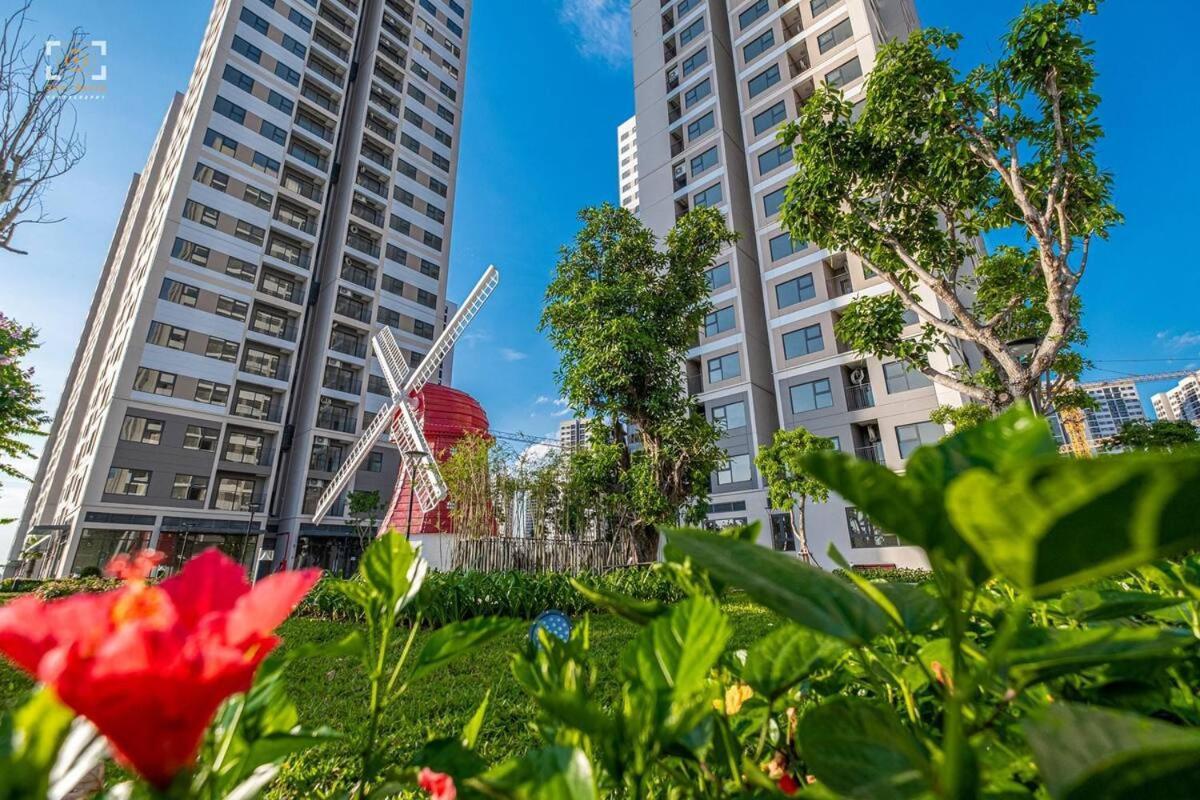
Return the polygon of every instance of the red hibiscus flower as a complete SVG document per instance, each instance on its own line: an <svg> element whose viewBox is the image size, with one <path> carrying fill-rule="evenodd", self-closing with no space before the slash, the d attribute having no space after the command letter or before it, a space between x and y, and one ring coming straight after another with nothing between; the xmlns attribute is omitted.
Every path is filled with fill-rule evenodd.
<svg viewBox="0 0 1200 800"><path fill-rule="evenodd" d="M418 782L420 787L428 792L433 800L456 800L456 788L452 778L447 774L435 772L427 768L422 768L418 776Z"/></svg>
<svg viewBox="0 0 1200 800"><path fill-rule="evenodd" d="M787 795L795 795L799 790L799 785L793 776L789 774L784 774L779 780L777 785L782 792Z"/></svg>
<svg viewBox="0 0 1200 800"><path fill-rule="evenodd" d="M0 607L0 652L54 691L63 703L90 720L109 739L119 760L159 788L167 787L178 772L192 766L203 734L219 705L230 695L248 690L257 667L280 641L272 633L319 578L320 570L313 569L275 574L250 587L241 565L212 548L189 562L179 574L154 587L143 580L162 556L150 552L113 559L109 572L128 581L123 587L103 594L79 595L48 603L29 595Z"/></svg>

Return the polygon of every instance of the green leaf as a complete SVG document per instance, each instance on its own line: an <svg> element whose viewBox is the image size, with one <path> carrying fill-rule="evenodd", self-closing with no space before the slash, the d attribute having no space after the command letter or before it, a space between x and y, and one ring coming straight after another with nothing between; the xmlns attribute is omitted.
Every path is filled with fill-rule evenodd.
<svg viewBox="0 0 1200 800"><path fill-rule="evenodd" d="M483 725L490 699L490 695L491 689L489 688L485 693L484 697L469 721L464 726L462 734L462 743L467 748L473 748Z"/></svg>
<svg viewBox="0 0 1200 800"><path fill-rule="evenodd" d="M580 750L566 747L553 747L531 752L524 757L504 762L476 779L484 787L486 794L517 800L594 800L597 796L592 768L587 756Z"/></svg>
<svg viewBox="0 0 1200 800"><path fill-rule="evenodd" d="M941 601L934 595L932 586L928 584L920 586L900 583L883 583L877 585L880 592L891 601L899 613L904 628L914 634L926 634L946 618L947 610Z"/></svg>
<svg viewBox="0 0 1200 800"><path fill-rule="evenodd" d="M888 617L864 595L841 579L789 556L768 550L756 544L728 539L707 532L676 529L667 532L671 542L698 564L718 578L744 591L760 604L807 628L841 639L855 646L865 644L888 628Z"/></svg>
<svg viewBox="0 0 1200 800"><path fill-rule="evenodd" d="M446 625L430 635L416 658L410 680L415 680L447 664L451 661L470 652L486 642L508 634L524 625L519 621L495 617L477 617Z"/></svg>
<svg viewBox="0 0 1200 800"><path fill-rule="evenodd" d="M429 564L419 557L418 550L399 533L390 532L375 539L363 556L360 566L360 572L368 584L394 613L398 613L415 597L424 579Z"/></svg>
<svg viewBox="0 0 1200 800"><path fill-rule="evenodd" d="M1179 658L1185 655L1184 648L1194 644L1194 638L1186 631L1166 629L1099 626L1090 628L1066 629L1032 629L1022 632L1017 642L1004 656L1003 665L1028 684L1092 667L1116 663Z"/></svg>
<svg viewBox="0 0 1200 800"><path fill-rule="evenodd" d="M838 698L806 712L798 725L797 738L801 752L810 769L821 783L841 794L849 797L881 799L915 797L931 790L931 766L927 755L920 743L902 724L891 709L858 698Z"/></svg>
<svg viewBox="0 0 1200 800"><path fill-rule="evenodd" d="M584 598L601 609L640 625L646 625L666 611L667 605L655 600L641 600L608 590L588 585L572 577L569 582Z"/></svg>
<svg viewBox="0 0 1200 800"><path fill-rule="evenodd" d="M950 485L946 504L956 526L992 568L1026 591L1042 595L1124 571L1178 551L1200 545L1200 454L1175 453L1171 454L1128 454L1095 459L1062 459L1031 465L1004 476L974 469Z"/></svg>
<svg viewBox="0 0 1200 800"><path fill-rule="evenodd" d="M1109 620L1149 614L1158 610L1178 605L1183 602L1184 598L1144 592L1120 590L1103 590L1083 589L1068 593L1059 600L1060 609L1068 616L1079 621L1092 621Z"/></svg>
<svg viewBox="0 0 1200 800"><path fill-rule="evenodd" d="M3 800L45 796L49 787L49 777L59 752L70 730L74 713L59 702L51 689L43 688L35 692L25 704L0 719L0 796Z"/></svg>
<svg viewBox="0 0 1200 800"><path fill-rule="evenodd" d="M721 609L708 598L697 596L678 603L669 612L641 631L624 656L625 667L635 675L642 685L651 690L670 690L677 698L689 695L702 688L709 673L720 657L731 634L730 627Z"/></svg>
<svg viewBox="0 0 1200 800"><path fill-rule="evenodd" d="M1024 723L1024 731L1050 795L1058 800L1134 800L1193 796L1200 781L1200 732L1130 714L1073 704L1053 703L1039 719Z"/></svg>
<svg viewBox="0 0 1200 800"><path fill-rule="evenodd" d="M770 700L777 699L818 669L829 666L847 649L842 642L795 625L785 625L766 635L749 648L740 677L757 692Z"/></svg>

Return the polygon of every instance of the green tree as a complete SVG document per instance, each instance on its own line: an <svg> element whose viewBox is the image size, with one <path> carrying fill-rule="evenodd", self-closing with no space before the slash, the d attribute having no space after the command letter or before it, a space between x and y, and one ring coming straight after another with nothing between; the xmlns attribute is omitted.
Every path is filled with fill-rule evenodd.
<svg viewBox="0 0 1200 800"><path fill-rule="evenodd" d="M31 458L36 454L29 443L29 437L44 435L42 427L50 422L41 409L42 396L33 381L33 367L23 367L20 362L38 346L36 329L22 325L0 313L0 474L23 480L30 480L13 464L15 460ZM0 520L4 524L12 520Z"/></svg>
<svg viewBox="0 0 1200 800"><path fill-rule="evenodd" d="M1094 241L1122 220L1111 201L1110 176L1097 165L1095 148L1101 137L1092 48L1076 31L1081 17L1096 12L1097 0L1055 0L1027 7L1010 26L1000 59L960 75L949 60L961 37L940 30L923 30L881 49L860 110L829 86L821 87L780 137L794 149L798 170L787 189L782 222L795 239L854 254L870 265L894 291L852 303L835 329L840 339L859 351L899 360L995 411L1025 397L1061 407L1081 399L1068 386L1085 364L1073 347L1084 341L1077 293ZM1019 242L982 255L982 237L989 233ZM907 311L915 314L920 326L917 335L902 335ZM1024 358L1009 344L1020 338L1037 342ZM932 366L928 357L937 350L947 353L950 366Z"/></svg>
<svg viewBox="0 0 1200 800"><path fill-rule="evenodd" d="M496 521L493 514L492 485L489 475L492 462L491 453L495 440L484 432L468 432L456 442L440 468L449 493L451 519L457 536L475 538L495 535Z"/></svg>
<svg viewBox="0 0 1200 800"><path fill-rule="evenodd" d="M807 562L813 561L806 534L805 515L806 501L824 502L828 500L828 491L825 486L810 475L804 466L804 459L808 454L833 449L832 440L814 434L802 427L776 431L772 443L760 448L756 460L756 464L767 486L769 504L773 508L792 512L798 542L800 557Z"/></svg>
<svg viewBox="0 0 1200 800"><path fill-rule="evenodd" d="M352 526L363 552L375 536L378 528L378 516L381 510L382 502L379 490L369 491L352 491L347 494L347 505Z"/></svg>
<svg viewBox="0 0 1200 800"><path fill-rule="evenodd" d="M605 510L617 529L631 532L640 558L653 558L657 550L657 523L675 522L685 506L694 508L708 497L710 475L724 457L717 445L717 432L683 390L681 365L711 307L706 272L721 249L736 240L718 210L705 208L688 213L661 242L628 211L606 204L581 211L582 230L561 253L540 325L560 354L559 383L571 409L579 416L593 419L587 464L579 472L589 476L591 507Z"/></svg>
<svg viewBox="0 0 1200 800"><path fill-rule="evenodd" d="M1154 421L1131 421L1124 424L1119 432L1106 443L1104 449L1111 451L1132 450L1172 450L1197 444L1200 440L1200 428L1187 421L1156 420Z"/></svg>

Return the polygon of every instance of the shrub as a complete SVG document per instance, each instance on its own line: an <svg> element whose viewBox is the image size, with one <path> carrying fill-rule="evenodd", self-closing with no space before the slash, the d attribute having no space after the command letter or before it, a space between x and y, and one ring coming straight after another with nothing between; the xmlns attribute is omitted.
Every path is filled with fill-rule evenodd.
<svg viewBox="0 0 1200 800"><path fill-rule="evenodd" d="M927 583L933 579L933 573L929 570L913 568L854 568L854 574L872 582L919 584ZM841 568L834 570L834 574L847 580L851 580L851 576Z"/></svg>
<svg viewBox="0 0 1200 800"><path fill-rule="evenodd" d="M109 591L120 586L121 581L99 577L79 577L53 580L41 582L37 587L33 589L33 594L44 600L51 600L81 593L97 593Z"/></svg>
<svg viewBox="0 0 1200 800"><path fill-rule="evenodd" d="M33 591L39 587L44 581L39 579L19 578L9 578L0 580L0 593L7 594L23 594Z"/></svg>

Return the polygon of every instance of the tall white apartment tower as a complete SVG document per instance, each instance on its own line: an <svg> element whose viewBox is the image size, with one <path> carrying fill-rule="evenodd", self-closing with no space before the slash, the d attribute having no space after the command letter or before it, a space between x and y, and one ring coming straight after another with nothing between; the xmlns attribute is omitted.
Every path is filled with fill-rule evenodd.
<svg viewBox="0 0 1200 800"><path fill-rule="evenodd" d="M389 392L366 346L374 330L388 324L410 359L417 362L443 324L471 0L215 0L188 88L172 105L143 172L133 179L17 535L8 570L51 577L99 567L114 553L149 545L167 553L171 570L204 547L217 546L261 571L284 564L311 563L344 572L358 556L340 506L322 527L310 523L314 500ZM399 464L396 449L380 443L352 487L388 493Z"/></svg>
<svg viewBox="0 0 1200 800"><path fill-rule="evenodd" d="M1146 420L1146 415L1135 380L1113 380L1079 384L1096 403L1096 408L1085 411L1089 439L1094 446L1098 446L1105 440L1117 434L1126 423Z"/></svg>
<svg viewBox="0 0 1200 800"><path fill-rule="evenodd" d="M1174 387L1164 392L1154 394L1151 399L1156 416L1160 419L1175 421L1189 421L1200 426L1200 370L1193 374L1186 376Z"/></svg>
<svg viewBox="0 0 1200 800"><path fill-rule="evenodd" d="M885 284L853 256L795 242L779 226L779 212L787 180L794 172L790 151L775 137L782 122L793 119L820 83L836 85L853 101L862 100L864 83L882 43L906 36L918 26L911 0L633 0L632 10L640 217L658 236L666 233L687 211L706 205L720 209L741 239L719 256L709 274L714 309L686 363L690 391L722 429L729 464L712 476L709 525L719 526L757 519L763 522L762 544L794 552L796 545L787 515L770 509L753 457L778 429L801 426L834 440L839 448L898 470L915 447L939 439L946 431L928 419L937 405L961 403L962 398L933 385L922 375L851 351L834 337L833 323L854 298L886 291ZM926 563L923 552L873 528L862 514L837 497L808 509L810 549L825 567L827 546L833 542L855 564L912 566Z"/></svg>
<svg viewBox="0 0 1200 800"><path fill-rule="evenodd" d="M617 129L617 140L620 205L636 214L639 210L638 161L636 115L623 122Z"/></svg>

